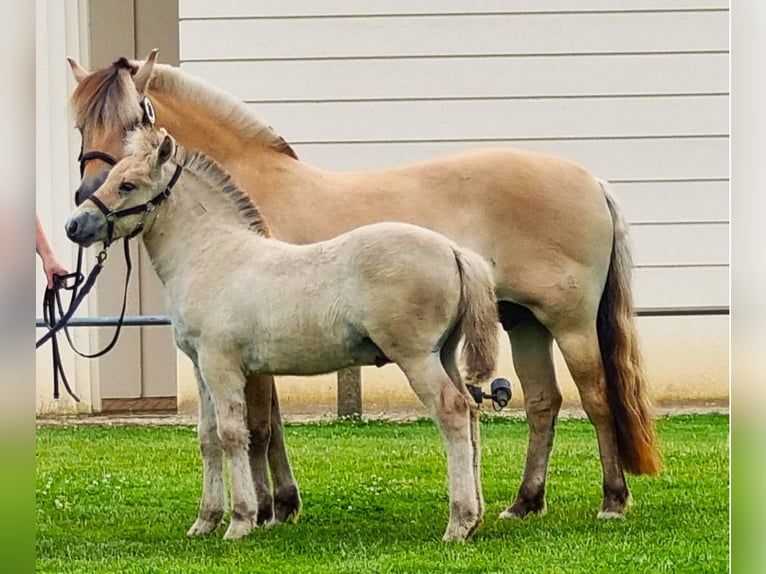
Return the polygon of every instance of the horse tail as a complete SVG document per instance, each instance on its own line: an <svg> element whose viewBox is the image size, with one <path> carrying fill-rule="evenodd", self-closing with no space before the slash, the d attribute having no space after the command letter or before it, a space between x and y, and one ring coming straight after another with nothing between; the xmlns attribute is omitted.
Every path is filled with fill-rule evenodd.
<svg viewBox="0 0 766 574"><path fill-rule="evenodd" d="M604 182L600 182L605 195L614 228L613 245L609 269L597 316L597 332L606 381L607 397L614 419L619 457L625 471L635 474L657 474L661 468L661 461L642 361L638 343L634 319L634 309L631 285L632 263L628 227L620 208L615 199L608 191Z"/></svg>
<svg viewBox="0 0 766 574"><path fill-rule="evenodd" d="M490 378L495 369L498 350L497 329L497 304L492 275L488 263L475 252L455 246L454 252L461 283L461 290L456 331L463 336L462 360L465 366L465 372L468 383L480 384Z"/></svg>

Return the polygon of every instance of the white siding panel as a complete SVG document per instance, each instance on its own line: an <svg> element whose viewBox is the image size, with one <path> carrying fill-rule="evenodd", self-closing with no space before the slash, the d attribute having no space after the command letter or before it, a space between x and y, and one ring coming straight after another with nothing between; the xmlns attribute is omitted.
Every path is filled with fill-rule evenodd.
<svg viewBox="0 0 766 574"><path fill-rule="evenodd" d="M729 220L729 181L691 181L659 182L647 181L644 182L613 184L612 189L618 198L629 221L634 224L653 222L722 222Z"/></svg>
<svg viewBox="0 0 766 574"><path fill-rule="evenodd" d="M646 13L530 14L478 16L443 16L383 18L257 19L209 20L186 20L180 22L180 54L183 61L200 60L310 58L336 58L473 55L543 54L714 51L728 51L728 15L725 11Z"/></svg>
<svg viewBox="0 0 766 574"><path fill-rule="evenodd" d="M729 305L729 266L720 267L648 268L637 268L634 273L634 290L636 308L662 308L679 309L699 307L725 307Z"/></svg>
<svg viewBox="0 0 766 574"><path fill-rule="evenodd" d="M179 0L179 14L182 19L197 18L215 18L309 16L371 15L386 14L432 14L455 13L551 12L568 11L578 12L597 11L641 11L687 9L728 9L728 2L724 0L651 0L579 0L575 3L571 0L473 0L469 2L462 0L388 0L384 2L365 0L292 0L288 2L254 2L250 0L227 0L223 2L211 2L207 0Z"/></svg>
<svg viewBox="0 0 766 574"><path fill-rule="evenodd" d="M728 134L728 96L696 96L689 97L582 99L530 99L526 100L450 101L341 102L290 104L259 104L253 107L254 112L268 119L283 137L294 143L349 141L407 141L572 138L587 134L591 137L623 137Z"/></svg>
<svg viewBox="0 0 766 574"><path fill-rule="evenodd" d="M663 266L726 265L729 261L729 223L699 224L671 225L649 225L633 226L631 232L633 244L633 258L636 267Z"/></svg>
<svg viewBox="0 0 766 574"><path fill-rule="evenodd" d="M244 101L308 101L369 99L531 97L614 95L728 93L728 54L705 54L560 56L541 58L535 57L349 60L185 62L184 70L236 95Z"/></svg>
<svg viewBox="0 0 766 574"><path fill-rule="evenodd" d="M686 138L688 139L545 141L525 142L521 141L484 143L480 142L329 144L301 144L294 147L304 161L326 169L348 171L386 168L472 148L508 145L562 156L588 168L600 177L610 180L699 180L728 178L728 138Z"/></svg>

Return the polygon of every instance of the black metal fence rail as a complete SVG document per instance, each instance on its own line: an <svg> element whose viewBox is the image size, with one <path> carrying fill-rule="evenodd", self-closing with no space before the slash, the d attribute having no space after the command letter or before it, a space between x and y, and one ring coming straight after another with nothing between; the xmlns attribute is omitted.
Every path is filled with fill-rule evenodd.
<svg viewBox="0 0 766 574"><path fill-rule="evenodd" d="M658 308L645 308L636 310L636 316L642 317L702 316L723 315L730 315L730 309L726 306L698 306L700 307ZM74 317L69 321L68 326L73 327L98 327L117 326L120 317L114 316L106 316L104 317ZM171 324L169 317L162 315L138 315L124 317L123 322L124 326L162 326ZM44 319L38 318L36 322L36 327L45 327Z"/></svg>

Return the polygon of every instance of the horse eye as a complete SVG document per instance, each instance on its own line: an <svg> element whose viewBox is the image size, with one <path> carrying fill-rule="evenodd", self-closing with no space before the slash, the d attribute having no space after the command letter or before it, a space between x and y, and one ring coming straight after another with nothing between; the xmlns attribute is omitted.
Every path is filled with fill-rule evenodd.
<svg viewBox="0 0 766 574"><path fill-rule="evenodd" d="M120 192L129 192L135 189L136 187L133 183L127 182L122 182L119 187Z"/></svg>

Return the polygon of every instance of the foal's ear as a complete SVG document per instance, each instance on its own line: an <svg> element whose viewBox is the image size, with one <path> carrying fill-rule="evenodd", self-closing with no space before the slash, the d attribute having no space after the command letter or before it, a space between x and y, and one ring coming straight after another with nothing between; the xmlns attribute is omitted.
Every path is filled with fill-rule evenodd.
<svg viewBox="0 0 766 574"><path fill-rule="evenodd" d="M80 65L75 59L67 57L67 60L73 73L75 80L79 83L86 77L90 74L83 68Z"/></svg>
<svg viewBox="0 0 766 574"><path fill-rule="evenodd" d="M156 48L151 50L145 61L141 65L133 78L135 86L140 94L144 94L147 86L152 75L153 69L158 51Z"/></svg>
<svg viewBox="0 0 766 574"><path fill-rule="evenodd" d="M166 134L156 152L156 159L155 164L157 168L167 162L174 154L176 145L174 139L170 135Z"/></svg>

